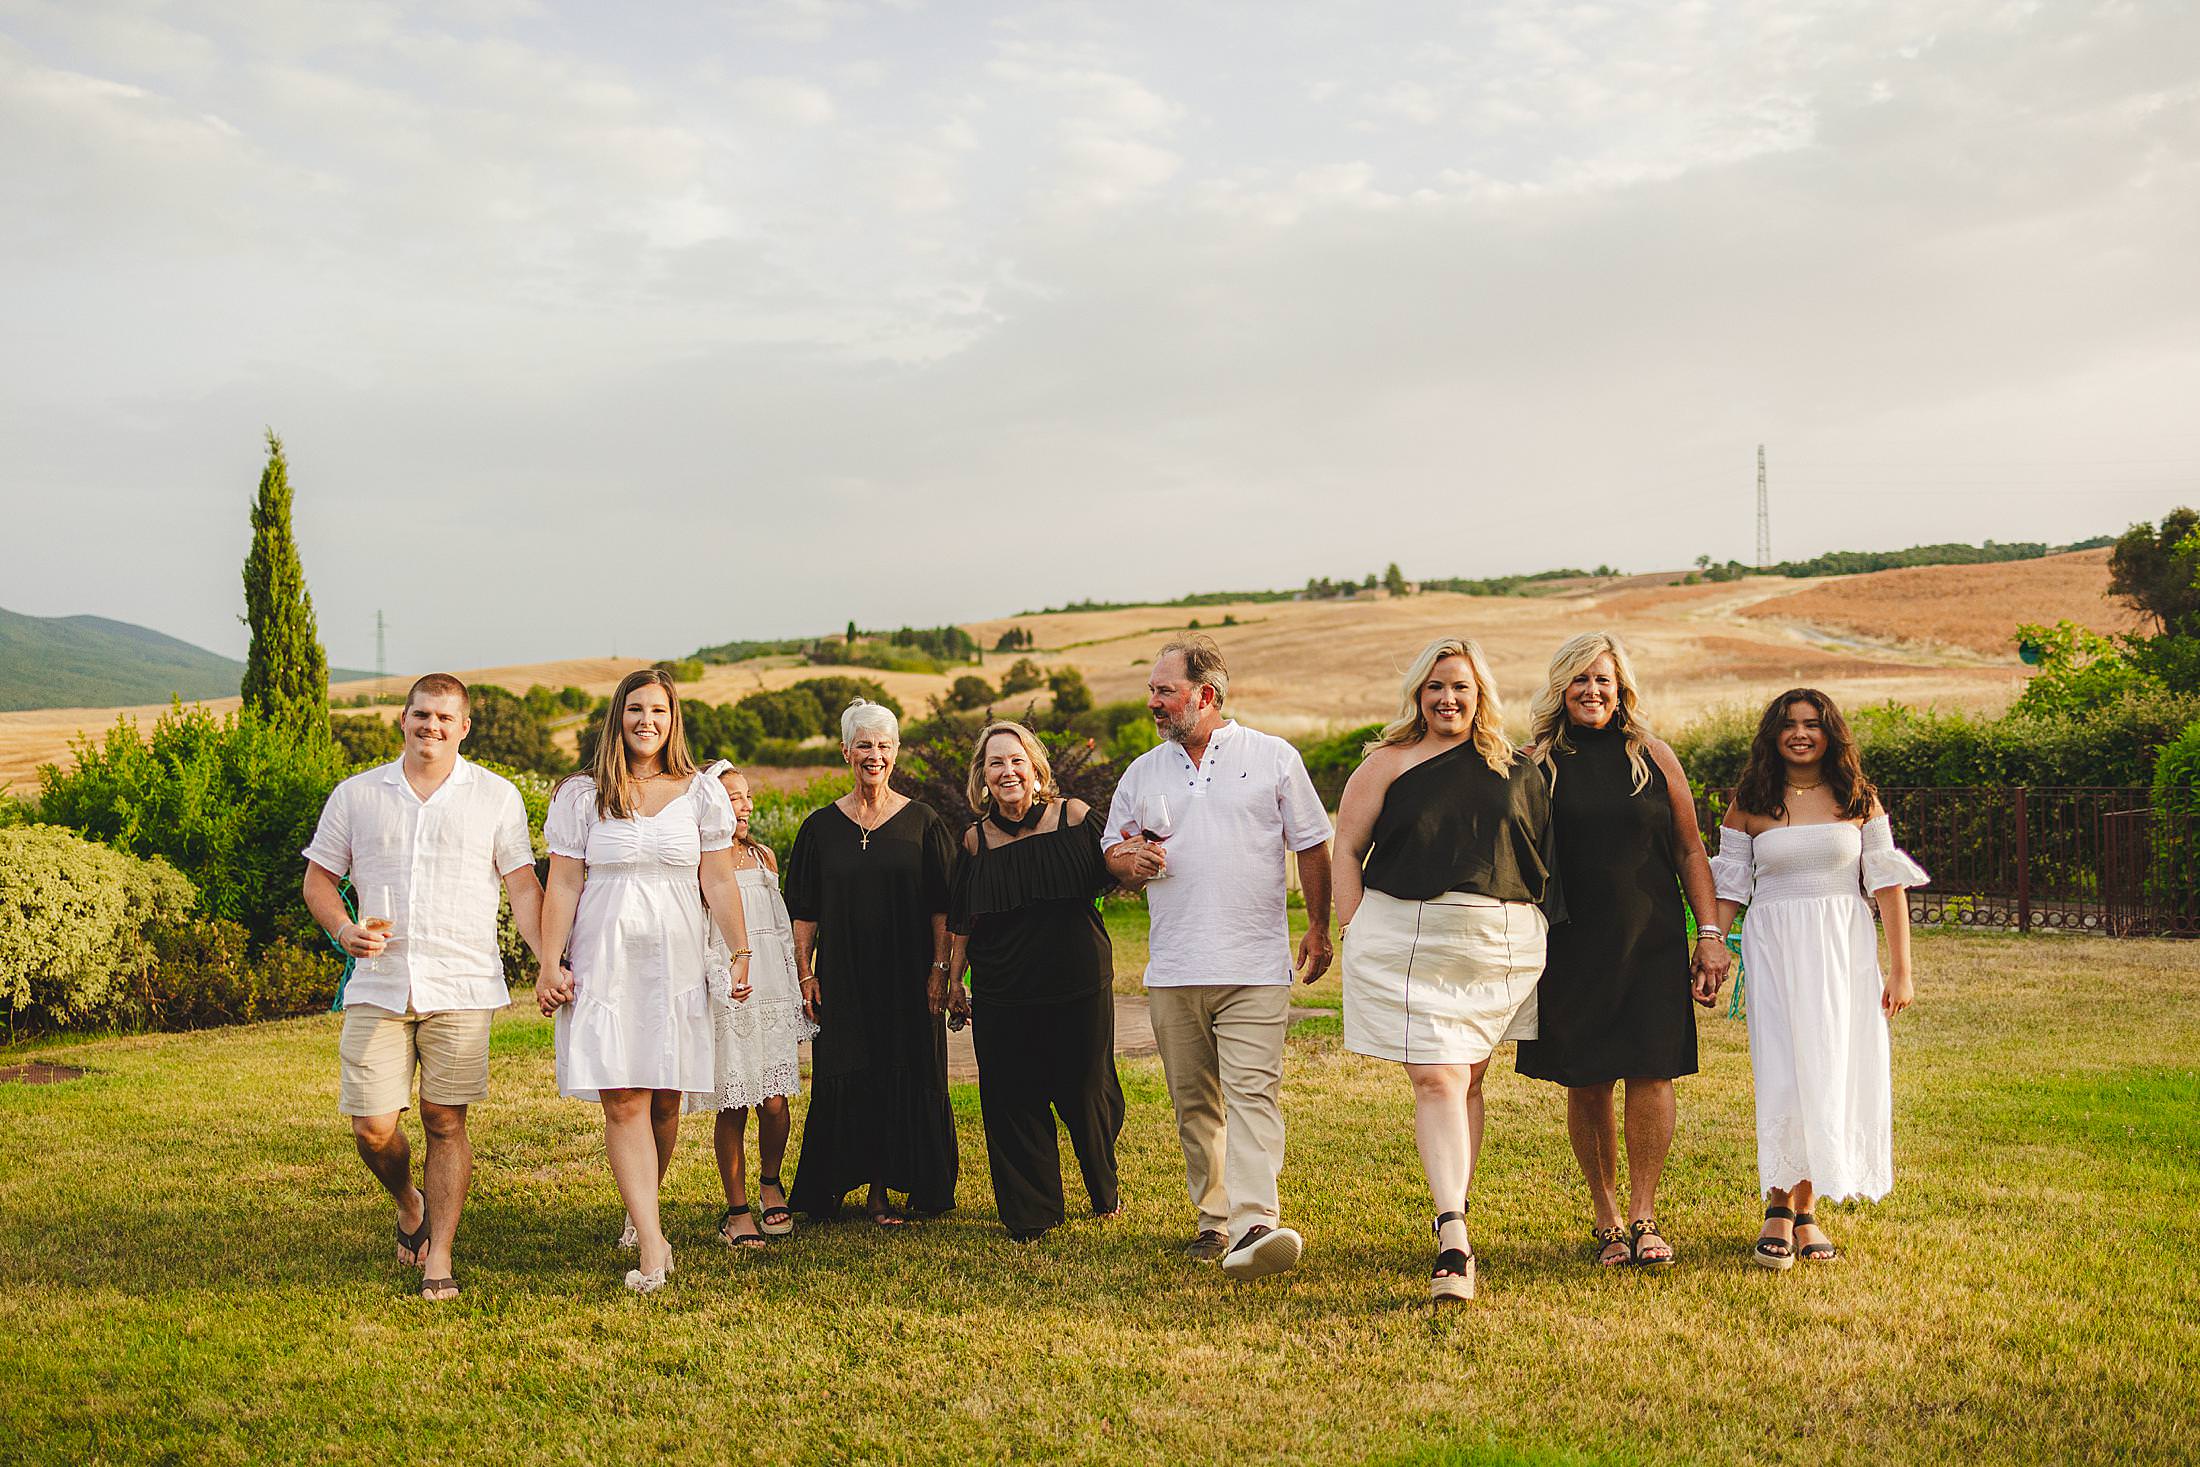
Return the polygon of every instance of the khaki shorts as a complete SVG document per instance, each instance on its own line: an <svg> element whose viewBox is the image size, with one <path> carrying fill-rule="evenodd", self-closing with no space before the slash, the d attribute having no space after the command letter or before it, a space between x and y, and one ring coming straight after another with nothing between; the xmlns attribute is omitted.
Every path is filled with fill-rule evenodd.
<svg viewBox="0 0 2200 1467"><path fill-rule="evenodd" d="M475 1103L487 1097L489 1040L494 1010L480 1009L398 1014L372 1005L358 1004L346 1006L339 1047L341 1067L340 1113L353 1117L388 1115L409 1108L414 1067L420 1070L420 1100L453 1106Z"/></svg>

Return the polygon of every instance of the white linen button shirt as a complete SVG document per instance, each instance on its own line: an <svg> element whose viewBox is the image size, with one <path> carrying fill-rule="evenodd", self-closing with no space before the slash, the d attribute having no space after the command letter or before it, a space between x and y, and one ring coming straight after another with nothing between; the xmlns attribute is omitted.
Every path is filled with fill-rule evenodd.
<svg viewBox="0 0 2200 1467"><path fill-rule="evenodd" d="M1123 842L1125 826L1137 829L1140 797L1155 792L1166 796L1173 832L1166 842L1166 875L1144 888L1150 923L1150 955L1144 978L1147 987L1230 985L1289 986L1294 975L1286 911L1285 850L1306 851L1331 839L1332 827L1297 750L1288 741L1227 721L1214 732L1197 766L1179 744L1167 740L1139 757L1125 771L1112 798L1103 843L1108 849Z"/></svg>
<svg viewBox="0 0 2200 1467"><path fill-rule="evenodd" d="M399 1013L499 1008L510 1002L496 936L502 876L534 863L523 800L512 782L458 756L451 774L429 799L422 801L406 779L399 760L352 775L332 792L305 857L340 878L348 875L362 895L387 887L394 904L392 937L380 957L357 964L343 999Z"/></svg>

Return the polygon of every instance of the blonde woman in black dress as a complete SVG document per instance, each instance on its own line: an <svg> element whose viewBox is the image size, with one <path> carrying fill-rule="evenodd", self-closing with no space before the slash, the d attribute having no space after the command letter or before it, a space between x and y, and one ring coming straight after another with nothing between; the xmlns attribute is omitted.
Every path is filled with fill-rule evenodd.
<svg viewBox="0 0 2200 1467"><path fill-rule="evenodd" d="M1552 807L1570 922L1552 933L1539 996L1540 1034L1517 1050L1518 1072L1566 1086L1568 1135L1592 1198L1597 1263L1669 1266L1675 1254L1655 1221L1655 1194L1675 1129L1674 1079L1697 1071L1697 1039L1690 999L1709 1004L1731 963L1687 776L1670 748L1649 731L1627 649L1609 634L1589 632L1560 647L1532 713L1534 758L1552 784ZM1630 1197L1624 1225L1618 1206L1614 1084L1626 1081L1625 1136ZM1680 899L1683 888L1700 925L1692 956Z"/></svg>

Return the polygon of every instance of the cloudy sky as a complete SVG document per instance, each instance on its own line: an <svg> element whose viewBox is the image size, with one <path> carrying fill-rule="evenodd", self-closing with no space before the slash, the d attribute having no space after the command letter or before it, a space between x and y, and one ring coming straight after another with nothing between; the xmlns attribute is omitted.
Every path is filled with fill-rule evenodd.
<svg viewBox="0 0 2200 1467"><path fill-rule="evenodd" d="M2200 15L2186 4L1210 3L980 4L835 0L622 7L501 0L0 0L0 606L41 615L99 612L241 654L239 569L266 424L287 440L306 564L333 659L368 666L380 607L395 669L597 654L672 655L724 638L993 615L1067 599L1290 584L1400 564L1415 577L1605 563L1645 570L1752 553L1755 444L1769 445L1776 555L1954 539L2077 539L2200 497Z"/></svg>

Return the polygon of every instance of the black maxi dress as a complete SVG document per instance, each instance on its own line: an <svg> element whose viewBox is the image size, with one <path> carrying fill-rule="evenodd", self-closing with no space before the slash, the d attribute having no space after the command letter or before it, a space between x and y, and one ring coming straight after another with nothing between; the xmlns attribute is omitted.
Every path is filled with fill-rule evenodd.
<svg viewBox="0 0 2200 1467"><path fill-rule="evenodd" d="M1028 1239L1064 1222L1065 1208L1055 1116L1067 1131L1094 1213L1111 1214L1119 1204L1115 1146L1125 1118L1125 1102L1115 1065L1112 947L1094 900L1114 884L1101 855L1102 812L1090 808L1081 822L1040 829L988 848L986 823L974 827L976 852L963 855L954 886L949 927L967 936L972 985L972 1031L991 1178L1001 1221L1013 1237ZM1040 815L1060 822L1065 811Z"/></svg>
<svg viewBox="0 0 2200 1467"><path fill-rule="evenodd" d="M1597 1085L1628 1078L1669 1079L1697 1072L1698 1053L1676 835L1666 777L1653 761L1645 788L1635 791L1622 728L1613 723L1602 728L1568 727L1572 751L1553 750L1557 776L1552 801L1560 870L1572 921L1551 931L1540 993L1540 1038L1518 1045L1515 1068L1522 1074L1570 1086Z"/></svg>
<svg viewBox="0 0 2200 1467"><path fill-rule="evenodd" d="M957 1141L948 1093L943 1020L930 1012L927 989L935 954L931 918L948 910L955 840L952 830L927 804L913 800L868 835L834 803L813 812L801 825L788 861L785 897L791 918L818 924L813 970L820 990L810 1098L789 1203L794 1210L819 1219L836 1215L849 1191L878 1182L907 1195L910 1211L932 1215L952 1208L958 1169Z"/></svg>

